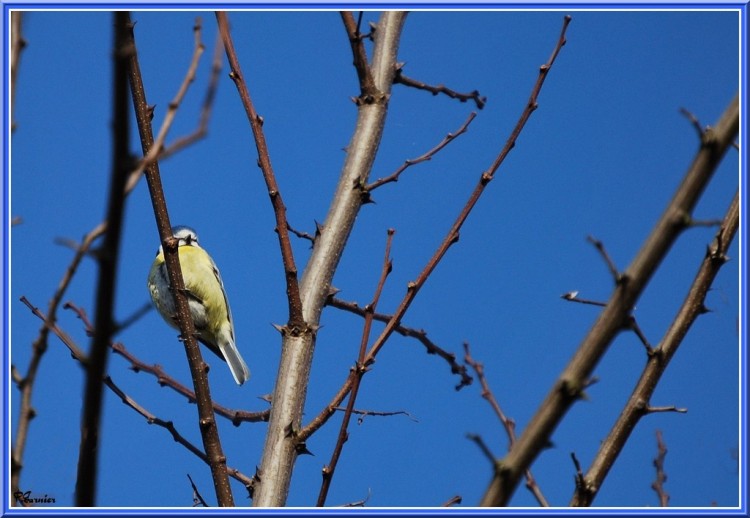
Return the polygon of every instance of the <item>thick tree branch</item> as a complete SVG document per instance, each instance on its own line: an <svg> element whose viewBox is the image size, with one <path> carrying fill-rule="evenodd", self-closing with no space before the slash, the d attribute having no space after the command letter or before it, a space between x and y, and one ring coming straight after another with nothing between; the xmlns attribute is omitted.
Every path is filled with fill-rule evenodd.
<svg viewBox="0 0 750 518"><path fill-rule="evenodd" d="M297 455L295 435L300 426L315 343L315 334L325 302L329 294L332 278L363 201L359 187L366 184L382 135L393 77L399 40L406 13L394 11L382 13L375 35L374 53L370 68L377 93L372 103L361 103L358 107L358 116L355 132L347 148L347 155L333 200L301 280L300 287L304 318L309 330L297 337L287 332L282 338L282 354L277 375L271 414L260 471L260 482L256 488L253 506L283 506L287 498L293 465Z"/></svg>
<svg viewBox="0 0 750 518"><path fill-rule="evenodd" d="M701 263L696 276L683 303L669 328L656 348L652 349L645 367L628 401L608 435L601 444L597 453L583 480L583 487L576 492L571 501L571 506L590 506L603 482L636 426L642 417L650 413L666 411L684 413L685 410L673 406L663 407L651 407L649 403L658 383L665 371L670 361L692 325L703 312L706 295L721 266L727 261L726 254L739 225L739 197L737 192L729 207L721 226Z"/></svg>
<svg viewBox="0 0 750 518"><path fill-rule="evenodd" d="M553 432L573 403L580 398L585 384L615 336L626 326L628 316L649 280L683 229L695 205L727 149L731 146L739 127L739 101L736 95L714 129L704 134L699 151L673 198L632 263L623 274L609 301L552 389L540 406L514 447L504 459L498 462L495 475L480 504L484 506L502 506L507 505L522 475L549 441Z"/></svg>

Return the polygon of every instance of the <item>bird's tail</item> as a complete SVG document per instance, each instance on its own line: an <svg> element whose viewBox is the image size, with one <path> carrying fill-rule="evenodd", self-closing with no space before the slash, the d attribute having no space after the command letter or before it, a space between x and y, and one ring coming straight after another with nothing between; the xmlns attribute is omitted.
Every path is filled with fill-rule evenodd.
<svg viewBox="0 0 750 518"><path fill-rule="evenodd" d="M225 341L220 341L219 347L223 356L226 361L233 376L237 384L241 385L250 378L250 372L248 367L239 352L234 342L227 340Z"/></svg>

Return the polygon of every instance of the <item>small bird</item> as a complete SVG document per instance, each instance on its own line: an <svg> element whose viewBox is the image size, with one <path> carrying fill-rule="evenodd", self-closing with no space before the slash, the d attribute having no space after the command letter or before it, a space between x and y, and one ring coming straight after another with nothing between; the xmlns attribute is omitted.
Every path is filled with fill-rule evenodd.
<svg viewBox="0 0 750 518"><path fill-rule="evenodd" d="M178 240L179 259L192 317L200 341L222 359L226 361L237 384L241 385L250 378L250 371L236 347L231 313L223 284L217 267L207 252L199 245L197 233L191 228L186 226L176 226L172 228L173 237ZM171 291L162 247L160 246L150 271L147 282L153 303L162 317L170 326L179 330L173 296Z"/></svg>

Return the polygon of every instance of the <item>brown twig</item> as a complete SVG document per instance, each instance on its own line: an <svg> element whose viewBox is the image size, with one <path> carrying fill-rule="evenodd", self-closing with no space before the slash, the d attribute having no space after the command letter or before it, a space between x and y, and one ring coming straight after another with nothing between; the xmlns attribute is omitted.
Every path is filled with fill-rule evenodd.
<svg viewBox="0 0 750 518"><path fill-rule="evenodd" d="M434 86L425 83L405 76L402 71L402 66L398 67L394 83L401 83L406 86L431 92L434 97L441 93L446 95L451 98L457 99L461 102L466 102L470 100L474 101L478 109L483 109L487 101L486 97L480 95L479 91L475 90L467 94L457 92L441 84Z"/></svg>
<svg viewBox="0 0 750 518"><path fill-rule="evenodd" d="M295 230L287 221L287 229L295 235L297 238L309 240L311 244L311 248L314 247L316 236L319 235L319 227L316 222L316 234L317 235L313 236L306 232Z"/></svg>
<svg viewBox="0 0 750 518"><path fill-rule="evenodd" d="M455 388L459 390L464 387L470 385L473 381L465 366L456 361L456 355L443 349L437 345L427 337L427 332L423 330L419 330L399 324L394 331L405 337L414 338L423 344L428 354L434 354L444 359L449 365L453 374L459 375L461 379ZM364 317L366 313L365 309L360 307L356 302L349 302L332 296L327 300L327 305ZM373 315L374 320L387 323L392 319L392 315L383 314L375 312Z"/></svg>
<svg viewBox="0 0 750 518"><path fill-rule="evenodd" d="M398 415L403 415L407 417L414 422L419 422L416 418L408 412L403 410L399 411L377 411L357 409L352 409L351 413L355 414L360 416L357 421L358 425L363 423L365 417L370 416L388 417ZM341 412L345 412L347 408L341 407L337 407L333 410Z"/></svg>
<svg viewBox="0 0 750 518"><path fill-rule="evenodd" d="M258 155L258 163L260 167L266 184L276 220L275 230L279 240L286 281L289 312L289 322L284 328L284 332L297 334L309 331L303 317L298 278L289 234L285 208L272 166L268 149L262 127L263 121L256 111L251 99L247 84L242 73L231 35L227 13L222 11L216 11L216 16L225 51L231 68L230 76L236 86L251 127Z"/></svg>
<svg viewBox="0 0 750 518"><path fill-rule="evenodd" d="M481 397L487 401L490 405L506 431L509 441L508 449L511 450L516 440L515 427L515 421L504 414L494 394L490 388L484 373L484 365L476 360L471 356L469 343L465 342L464 347L465 353L464 362L473 368L482 388ZM525 474L527 487L540 505L544 507L549 507L549 503L536 482L530 469L527 469ZM496 458L492 457L492 463L496 462Z"/></svg>
<svg viewBox="0 0 750 518"><path fill-rule="evenodd" d="M329 462L322 470L323 479L316 506L320 507L324 506L333 476L345 442L348 438L348 428L358 393L362 378L367 371L367 366L365 362L365 356L370 336L374 314L387 278L392 270L392 261L390 257L390 252L394 233L394 229L388 229L383 264L380 277L372 301L366 307L366 312L357 362L351 371L349 376L352 381L346 408L342 421L336 443Z"/></svg>
<svg viewBox="0 0 750 518"><path fill-rule="evenodd" d="M361 13L359 18L359 22L355 22L351 12L342 11L340 13L350 44L353 56L353 64L357 72L361 92L360 97L355 101L359 103L369 104L373 102L377 95L377 89L375 85L371 69L368 63L365 49L363 43L363 37L359 32L361 20Z"/></svg>
<svg viewBox="0 0 750 518"><path fill-rule="evenodd" d="M587 238L588 242L595 246L595 247L601 255L606 264L611 275L616 284L622 281L622 274L618 270L614 262L606 250L606 249L601 241L589 235Z"/></svg>
<svg viewBox="0 0 750 518"><path fill-rule="evenodd" d="M496 460L495 456L487 445L483 438L477 434L469 433L465 436L477 445L477 446L490 463L493 464Z"/></svg>
<svg viewBox="0 0 750 518"><path fill-rule="evenodd" d="M207 375L207 365L203 359L195 335L195 329L188 302L178 256L178 242L172 235L168 212L160 177L158 162L153 160L147 166L145 172L160 238L164 252L166 266L176 310L176 320L179 325L181 336L190 368L197 401L199 425L204 447L213 479L218 505L223 507L235 506L229 482L226 461L221 444L212 405L212 401ZM128 16L130 44L133 48L133 56L130 62L130 84L144 157L149 157L155 144L152 131L150 110L147 102L136 51L132 25Z"/></svg>
<svg viewBox="0 0 750 518"><path fill-rule="evenodd" d="M146 302L127 317L121 321L115 323L114 329L113 336L118 334L124 330L131 326L139 320L144 316L153 310L153 304L149 302Z"/></svg>
<svg viewBox="0 0 750 518"><path fill-rule="evenodd" d="M201 57L204 51L205 47L201 39L201 34L202 30L200 18L196 18L195 24L193 28L194 36L194 50L188 70L175 96L169 104L165 117L153 145L130 174L125 188L127 193L136 185L142 174L151 164L162 157L164 150L164 142L176 116L177 111L189 87L195 79L196 71ZM153 115L153 111L149 109L151 115Z"/></svg>
<svg viewBox="0 0 750 518"><path fill-rule="evenodd" d="M196 486L190 474L186 474L189 480L193 491L193 507L201 506L202 507L209 507L205 501Z"/></svg>
<svg viewBox="0 0 750 518"><path fill-rule="evenodd" d="M656 472L656 478L651 486L658 496L660 505L662 507L668 507L670 496L664 489L664 484L667 480L667 476L664 470L664 465L667 449L663 439L661 430L657 430L656 433L658 453L653 462Z"/></svg>
<svg viewBox="0 0 750 518"><path fill-rule="evenodd" d="M134 372L145 372L153 375L156 379L160 386L166 386L185 397L189 403L195 403L197 399L194 392L184 385L169 375L158 365L151 365L144 363L127 350L122 343L112 343L113 352L117 353L129 361ZM227 408L213 401L212 406L215 413L231 421L235 426L239 426L242 422L263 422L268 421L270 410L266 410L254 412L242 410L235 410Z"/></svg>
<svg viewBox="0 0 750 518"><path fill-rule="evenodd" d="M188 146L205 137L208 132L208 125L212 113L216 92L218 88L220 74L222 67L223 46L219 35L217 34L216 41L214 45L214 49L210 76L202 105L197 127L192 133L175 139L171 144L163 148L161 152L158 156L158 160L163 160L173 155Z"/></svg>
<svg viewBox="0 0 750 518"><path fill-rule="evenodd" d="M441 507L452 507L452 506L461 504L463 498L459 495L455 495L441 505Z"/></svg>
<svg viewBox="0 0 750 518"><path fill-rule="evenodd" d="M471 112L466 120L459 129L452 133L448 133L440 143L422 155L413 159L407 159L395 172L388 176L377 180L364 187L364 191L368 193L385 184L391 182L396 182L404 171L408 168L419 163L431 160L433 156L449 144L455 139L467 131L468 127L476 116L476 112Z"/></svg>
<svg viewBox="0 0 750 518"><path fill-rule="evenodd" d="M565 293L560 297L565 300L585 304L598 306L601 307L605 307L606 303L599 301L591 300L578 297L578 291L573 291Z"/></svg>

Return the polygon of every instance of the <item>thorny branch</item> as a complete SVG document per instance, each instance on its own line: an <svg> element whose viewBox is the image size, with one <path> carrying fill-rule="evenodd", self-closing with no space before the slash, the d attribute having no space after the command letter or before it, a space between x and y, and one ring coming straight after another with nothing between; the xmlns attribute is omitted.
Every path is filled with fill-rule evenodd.
<svg viewBox="0 0 750 518"><path fill-rule="evenodd" d="M404 171L411 166L427 161L431 160L433 156L449 144L455 139L467 131L470 124L476 116L476 112L471 112L469 116L459 129L452 133L448 133L444 139L437 145L422 155L413 159L407 159L395 172L388 176L377 180L365 186L364 191L368 194L378 187L390 182L396 182Z"/></svg>
<svg viewBox="0 0 750 518"><path fill-rule="evenodd" d="M436 86L432 86L420 81L405 76L402 71L403 64L399 64L394 83L400 83L406 86L431 92L435 96L441 93L446 95L451 98L457 99L461 102L466 102L470 100L474 101L478 109L483 109L487 100L486 96L481 96L479 92L475 90L467 94L463 94L446 87L441 84Z"/></svg>
<svg viewBox="0 0 750 518"><path fill-rule="evenodd" d="M253 501L254 506L282 506L286 502L294 464L299 453L297 432L301 425L320 316L329 293L332 279L363 203L361 192L356 186L366 185L384 129L399 42L407 13L400 11L384 11L378 21L371 62L369 66L377 92L371 103L358 103L354 133L347 147L343 167L325 219L301 278L300 285L305 321L309 328L297 336L287 333L282 336L282 351L274 387L273 404L260 467L262 479L256 488Z"/></svg>
<svg viewBox="0 0 750 518"><path fill-rule="evenodd" d="M635 427L643 416L659 412L669 412L684 413L686 409L673 406L651 406L649 402L658 383L685 336L696 319L705 312L705 298L715 277L724 263L728 260L726 253L733 240L739 224L739 196L736 192L721 225L712 243L708 248L688 293L666 333L659 344L651 350L645 367L623 410L607 436L601 444L597 453L584 478L585 482L580 491L575 492L570 506L590 506L608 473Z"/></svg>
<svg viewBox="0 0 750 518"><path fill-rule="evenodd" d="M668 206L616 287L609 301L527 426L514 448L496 467L496 473L481 502L482 506L502 506L507 505L524 471L534 460L549 441L550 437L573 403L580 399L583 385L616 336L627 325L628 316L648 282L682 231L687 228L689 216L739 129L739 99L735 96L714 128L703 135L699 150ZM660 354L654 354L651 358L659 358Z"/></svg>
<svg viewBox="0 0 750 518"><path fill-rule="evenodd" d="M263 119L256 111L251 99L247 83L241 70L239 60L236 53L230 31L227 13L223 11L216 11L216 16L225 51L231 68L230 76L236 87L250 124L258 155L258 163L267 187L276 220L275 230L277 234L284 268L289 311L289 320L284 332L295 334L304 332L308 326L304 322L297 271L290 239L286 214L286 210L272 166L269 152L264 133L262 129Z"/></svg>
<svg viewBox="0 0 750 518"><path fill-rule="evenodd" d="M657 494L659 501L661 507L668 507L670 496L664 489L664 484L667 480L667 476L664 470L664 465L667 452L666 446L663 440L662 433L659 429L656 433L658 453L653 462L656 472L656 478L651 486Z"/></svg>
<svg viewBox="0 0 750 518"><path fill-rule="evenodd" d="M443 349L430 340L427 336L427 332L423 330L419 330L398 324L395 329L396 332L405 337L414 338L423 344L428 354L434 354L442 358L449 364L452 373L460 376L461 380L455 388L458 390L472 383L472 378L468 373L466 366L461 364L456 361L456 355ZM334 296L330 296L327 302L327 305L364 317L366 313L365 309L360 307L357 303L345 301ZM383 314L375 312L373 315L374 320L387 323L391 320L392 315Z"/></svg>

